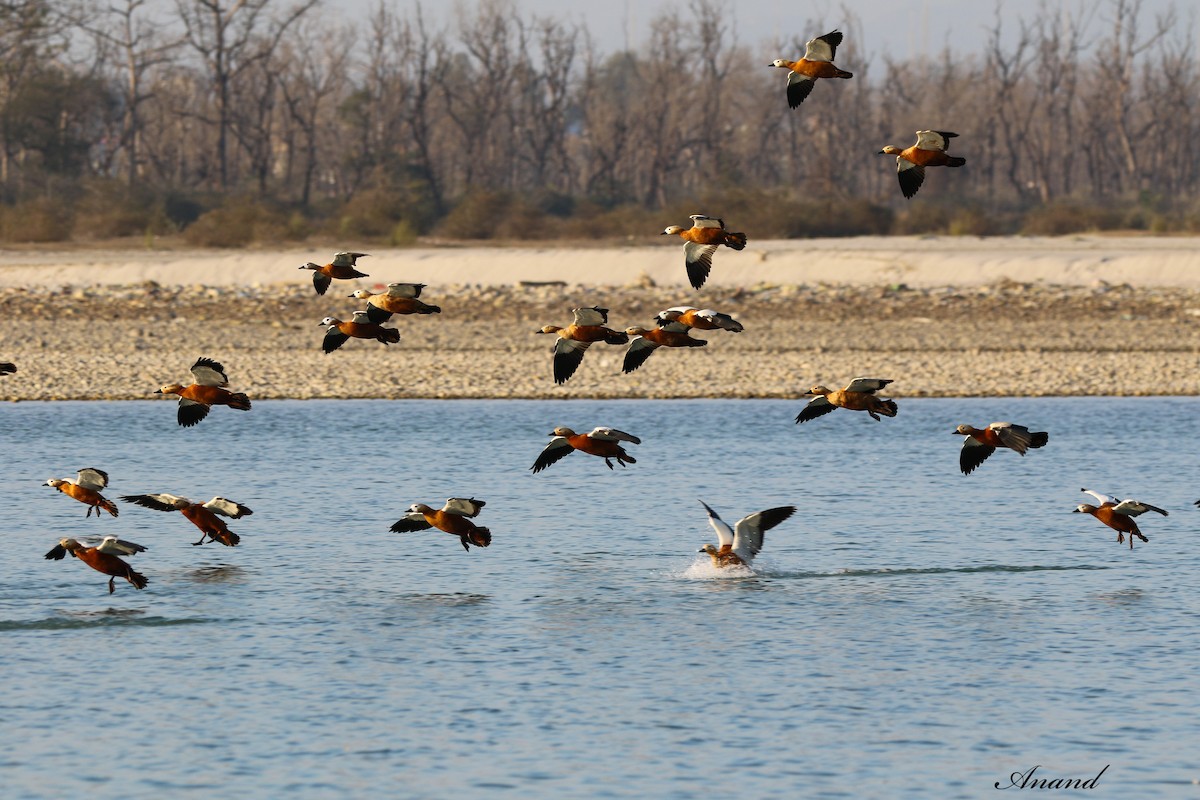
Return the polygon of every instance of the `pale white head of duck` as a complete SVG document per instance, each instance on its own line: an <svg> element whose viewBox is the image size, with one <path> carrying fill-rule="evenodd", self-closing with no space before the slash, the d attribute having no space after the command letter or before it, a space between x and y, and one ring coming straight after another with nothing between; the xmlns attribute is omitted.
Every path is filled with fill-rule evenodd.
<svg viewBox="0 0 1200 800"><path fill-rule="evenodd" d="M348 295L348 297L367 300L374 296L373 293L367 290L359 289Z"/></svg>
<svg viewBox="0 0 1200 800"><path fill-rule="evenodd" d="M805 393L808 396L827 395L831 393L831 390L821 385L816 385Z"/></svg>
<svg viewBox="0 0 1200 800"><path fill-rule="evenodd" d="M961 435L970 435L979 431L971 425L965 424L959 424L953 433Z"/></svg>
<svg viewBox="0 0 1200 800"><path fill-rule="evenodd" d="M536 334L554 334L564 329L559 326L551 325L547 325L533 332Z"/></svg>
<svg viewBox="0 0 1200 800"><path fill-rule="evenodd" d="M326 327L337 324L340 321L330 316L329 316L322 319L318 324L320 326L326 326Z"/></svg>
<svg viewBox="0 0 1200 800"><path fill-rule="evenodd" d="M179 384L168 384L162 386L153 393L166 394L178 394L185 388Z"/></svg>
<svg viewBox="0 0 1200 800"><path fill-rule="evenodd" d="M625 331L626 334L632 336L643 336L649 332L648 330L642 327L636 326L631 326L633 327L628 327Z"/></svg>
<svg viewBox="0 0 1200 800"><path fill-rule="evenodd" d="M575 431L568 427L561 426L556 428L548 435L552 436L570 437L575 435Z"/></svg>
<svg viewBox="0 0 1200 800"><path fill-rule="evenodd" d="M69 482L62 479L52 478L46 481L43 485L57 488L60 486L65 485Z"/></svg>
<svg viewBox="0 0 1200 800"><path fill-rule="evenodd" d="M323 266L311 262L307 262L307 263L299 267L300 270L321 270Z"/></svg>
<svg viewBox="0 0 1200 800"><path fill-rule="evenodd" d="M425 514L434 512L434 508L422 503L414 503L407 509L407 513L418 513Z"/></svg>
<svg viewBox="0 0 1200 800"><path fill-rule="evenodd" d="M702 553L706 553L710 555L714 555L717 553L717 549L714 545L710 544L706 544L696 552Z"/></svg>
<svg viewBox="0 0 1200 800"><path fill-rule="evenodd" d="M665 228L660 235L676 235L687 229L682 226L676 225L670 225Z"/></svg>
<svg viewBox="0 0 1200 800"><path fill-rule="evenodd" d="M883 147L877 154L894 155L901 155L901 149L889 144Z"/></svg>
<svg viewBox="0 0 1200 800"><path fill-rule="evenodd" d="M783 59L775 59L767 66L771 67L786 68L790 68L790 63Z"/></svg>
<svg viewBox="0 0 1200 800"><path fill-rule="evenodd" d="M1087 504L1081 504L1074 509L1072 513L1091 513L1099 509L1095 506Z"/></svg>

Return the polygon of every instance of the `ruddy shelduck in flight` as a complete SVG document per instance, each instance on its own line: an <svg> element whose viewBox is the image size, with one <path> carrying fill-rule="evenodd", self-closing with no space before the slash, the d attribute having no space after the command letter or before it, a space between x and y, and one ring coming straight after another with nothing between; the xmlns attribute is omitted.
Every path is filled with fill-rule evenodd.
<svg viewBox="0 0 1200 800"><path fill-rule="evenodd" d="M339 348L351 338L373 339L386 345L399 342L401 336L397 329L384 327L369 320L367 311L355 311L350 322L344 322L333 317L326 317L317 324L326 327L326 334L322 343L323 353L328 354Z"/></svg>
<svg viewBox="0 0 1200 800"><path fill-rule="evenodd" d="M470 544L479 547L488 547L492 539L490 529L476 525L470 520L478 515L486 502L473 498L450 498L439 511L427 505L419 503L413 504L402 518L392 525L390 531L400 533L418 531L434 528L458 537L464 549L470 551Z"/></svg>
<svg viewBox="0 0 1200 800"><path fill-rule="evenodd" d="M603 458L611 471L613 467L611 459L615 459L623 466L636 463L636 459L631 456L621 447L620 442L640 444L641 440L635 436L610 427L597 427L588 433L578 433L567 427L557 427L549 435L554 437L539 455L531 469L535 474L547 468L576 450Z"/></svg>
<svg viewBox="0 0 1200 800"><path fill-rule="evenodd" d="M367 290L357 290L348 296L367 301L368 305L365 310L369 321L373 323L382 323L388 321L393 314L409 315L416 314L422 315L441 314L440 306L428 304L418 299L426 284L393 282L387 285L387 291L383 293L373 293Z"/></svg>
<svg viewBox="0 0 1200 800"><path fill-rule="evenodd" d="M802 423L831 412L837 408L866 411L874 420L880 420L880 415L895 417L898 410L897 404L892 400L877 397L875 393L894 381L887 379L880 379L860 377L854 379L845 389L831 390L821 385L815 386L804 394L814 397L796 417L796 423Z"/></svg>
<svg viewBox="0 0 1200 800"><path fill-rule="evenodd" d="M789 107L795 110L811 93L817 79L826 78L837 78L848 79L853 77L852 73L838 68L832 63L835 57L836 48L842 43L843 35L840 31L836 30L806 42L804 57L795 62L782 59L777 59L767 66L788 69L787 96Z"/></svg>
<svg viewBox="0 0 1200 800"><path fill-rule="evenodd" d="M1080 490L1094 497L1100 505L1080 504L1072 513L1085 513L1090 514L1118 533L1117 541L1119 545L1124 542L1125 534L1129 534L1129 547L1133 549L1135 536L1144 542L1150 541L1141 532L1133 518L1149 511L1168 516L1168 512L1161 508L1132 499L1123 501L1111 496L1085 489Z"/></svg>
<svg viewBox="0 0 1200 800"><path fill-rule="evenodd" d="M694 213L690 218L693 222L692 226L687 228L676 225L669 226L659 235L678 235L684 240L685 266L690 283L694 289L700 289L708 278L712 267L712 257L718 248L723 245L735 250L743 250L747 243L746 233L726 231L723 220Z"/></svg>
<svg viewBox="0 0 1200 800"><path fill-rule="evenodd" d="M253 513L250 508L222 497L215 497L204 504L194 503L187 498L164 493L121 496L122 500L155 510L168 512L177 510L202 532L201 538L192 544L196 546L203 545L206 540L218 542L231 547L239 544L240 536L230 530L218 514L233 519L239 519Z"/></svg>
<svg viewBox="0 0 1200 800"><path fill-rule="evenodd" d="M572 308L574 322L565 328L548 324L533 333L538 334L553 334L557 336L553 350L553 373L555 384L563 384L574 374L592 343L601 341L613 345L624 345L630 340L627 334L607 327L609 309L597 307Z"/></svg>
<svg viewBox="0 0 1200 800"><path fill-rule="evenodd" d="M59 491L89 506L85 517L90 516L94 510L97 520L102 508L116 518L119 513L114 503L103 497L100 493L110 483L107 472L93 468L86 468L78 471L76 480L51 478L42 485L54 487Z"/></svg>
<svg viewBox="0 0 1200 800"><path fill-rule="evenodd" d="M755 513L738 520L732 528L712 509L701 501L708 515L708 521L718 537L718 545L707 544L698 551L709 555L715 567L724 568L739 566L749 567L763 546L765 532L777 526L795 513L796 506L777 507Z"/></svg>
<svg viewBox="0 0 1200 800"><path fill-rule="evenodd" d="M954 132L925 130L917 132L917 143L903 150L888 144L878 154L896 155L898 181L904 198L912 198L920 188L925 178L925 167L932 166L962 167L966 162L965 158L950 156L945 152L948 148L950 139L959 136Z"/></svg>
<svg viewBox="0 0 1200 800"><path fill-rule="evenodd" d="M1023 456L1028 449L1044 447L1048 441L1048 432L1032 432L1028 428L1008 422L993 422L984 429L979 429L967 424L958 425L953 433L965 436L960 454L960 469L964 475L970 474L999 448L1011 449Z"/></svg>
<svg viewBox="0 0 1200 800"><path fill-rule="evenodd" d="M129 564L120 558L121 555L132 556L147 549L143 546L108 535L98 541L90 540L85 544L73 538L61 538L58 545L44 556L49 560L63 560L68 553L82 561L93 569L111 577L108 583L110 595L115 591L115 579L119 577L125 579L138 590L144 589L149 581L143 575L133 570Z"/></svg>
<svg viewBox="0 0 1200 800"><path fill-rule="evenodd" d="M651 330L640 327L631 327L626 330L627 334L633 338L624 358L622 371L627 374L637 370L660 347L676 348L683 347L689 348L706 346L708 341L692 338L689 334L690 327L680 322L668 322L658 328Z"/></svg>
<svg viewBox="0 0 1200 800"><path fill-rule="evenodd" d="M177 416L178 425L185 427L194 426L206 417L213 405L224 405L236 410L249 411L252 403L246 394L232 392L223 387L229 386L224 365L209 358L199 357L190 369L194 377L194 383L190 385L171 384L163 386L154 393L179 395Z"/></svg>
<svg viewBox="0 0 1200 800"><path fill-rule="evenodd" d="M370 254L355 252L340 252L335 254L334 258L329 264L319 265L309 261L298 269L314 270L313 282L317 295L324 295L335 278L345 280L368 277L368 275L360 272L355 269L357 259L368 256Z"/></svg>
<svg viewBox="0 0 1200 800"><path fill-rule="evenodd" d="M667 309L659 313L655 318L656 323L661 327L673 322L681 324L693 329L702 330L724 330L740 334L744 329L743 325L731 316L711 309L699 309L689 306L679 306Z"/></svg>

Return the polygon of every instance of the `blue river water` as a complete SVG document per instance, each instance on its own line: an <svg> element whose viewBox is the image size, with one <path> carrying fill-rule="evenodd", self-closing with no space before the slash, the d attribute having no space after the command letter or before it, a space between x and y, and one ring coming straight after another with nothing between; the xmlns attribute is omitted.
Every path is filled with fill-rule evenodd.
<svg viewBox="0 0 1200 800"><path fill-rule="evenodd" d="M792 421L804 401L260 401L245 415L218 408L193 430L175 427L172 402L23 403L0 406L0 477L7 545L0 551L0 669L3 673L0 784L4 798L322 797L661 797L665 798L982 797L1036 765L1038 778L1099 778L1089 797L1199 797L1200 599L1200 401L1190 398L900 400L900 415L880 422L844 410L799 426ZM241 547L191 546L198 534L185 518L121 503L119 518L85 519L85 506L40 484L85 467L104 468L112 479L105 496L154 492L235 499L255 512L229 526L243 537ZM696 550L712 540L700 499L731 521L766 507L795 503L800 512L769 534L753 574L719 575ZM437 506L450 496L481 497L494 544L468 553L439 531L393 535L387 528L415 501ZM142 593L122 581L110 597L103 577L76 560L43 560L60 536L112 533L150 548L132 561L151 581ZM555 426L614 426L642 437L635 465L610 471L600 459L576 453L535 476L528 469ZM1051 432L1049 445L1026 456L1000 451L969 477L958 473L956 425L999 419ZM1150 541L1131 550L1093 517L1074 513L1082 486L1168 508L1138 519Z"/></svg>

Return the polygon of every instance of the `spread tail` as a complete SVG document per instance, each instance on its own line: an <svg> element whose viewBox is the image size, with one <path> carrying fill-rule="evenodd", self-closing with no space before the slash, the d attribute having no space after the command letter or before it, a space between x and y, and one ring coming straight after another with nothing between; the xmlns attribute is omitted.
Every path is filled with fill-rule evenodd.
<svg viewBox="0 0 1200 800"><path fill-rule="evenodd" d="M231 531L219 531L210 535L213 540L230 547L237 546L240 542L240 536Z"/></svg>
<svg viewBox="0 0 1200 800"><path fill-rule="evenodd" d="M487 547L491 544L492 536L489 528L485 527L477 527L467 535L468 541L478 547Z"/></svg>
<svg viewBox="0 0 1200 800"><path fill-rule="evenodd" d="M725 236L725 245L738 251L743 250L747 243L747 235L743 232L727 232Z"/></svg>
<svg viewBox="0 0 1200 800"><path fill-rule="evenodd" d="M961 157L948 157L947 161L946 166L951 167L960 167L966 164L966 159Z"/></svg>
<svg viewBox="0 0 1200 800"><path fill-rule="evenodd" d="M837 69L835 76L837 78L848 79L853 77L853 73L841 69Z"/></svg>
<svg viewBox="0 0 1200 800"><path fill-rule="evenodd" d="M384 328L382 333L379 338L380 341L386 344L395 343L399 342L401 337L398 329L392 329Z"/></svg>
<svg viewBox="0 0 1200 800"><path fill-rule="evenodd" d="M130 569L129 569L125 577L136 589L141 590L145 588L148 583L148 579L143 575Z"/></svg>
<svg viewBox="0 0 1200 800"><path fill-rule="evenodd" d="M616 345L623 345L629 343L629 336L625 332L615 331L610 331L605 334L604 340L607 344Z"/></svg>
<svg viewBox="0 0 1200 800"><path fill-rule="evenodd" d="M1031 440L1029 444L1029 448L1040 448L1044 446L1048 443L1048 432L1033 432L1031 435Z"/></svg>
<svg viewBox="0 0 1200 800"><path fill-rule="evenodd" d="M875 409L878 413L890 417L895 417L898 412L898 407L895 401L889 399L885 400L881 399L879 402L879 406Z"/></svg>
<svg viewBox="0 0 1200 800"><path fill-rule="evenodd" d="M438 314L442 313L442 309L438 306L434 305L426 305L421 311L422 314Z"/></svg>
<svg viewBox="0 0 1200 800"><path fill-rule="evenodd" d="M229 398L228 406L237 410L251 410L251 402L247 395L243 393L232 393Z"/></svg>
<svg viewBox="0 0 1200 800"><path fill-rule="evenodd" d="M119 513L117 508L113 502L106 499L102 499L100 505L100 506L114 517L118 517Z"/></svg>

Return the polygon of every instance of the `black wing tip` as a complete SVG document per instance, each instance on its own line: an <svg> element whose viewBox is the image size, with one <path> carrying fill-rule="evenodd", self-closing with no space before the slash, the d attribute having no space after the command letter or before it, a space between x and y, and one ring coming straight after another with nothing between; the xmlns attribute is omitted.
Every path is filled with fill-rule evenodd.
<svg viewBox="0 0 1200 800"><path fill-rule="evenodd" d="M223 364L211 358L200 356L192 366L191 369L194 369L198 367L207 367L221 373L224 377L225 371Z"/></svg>

